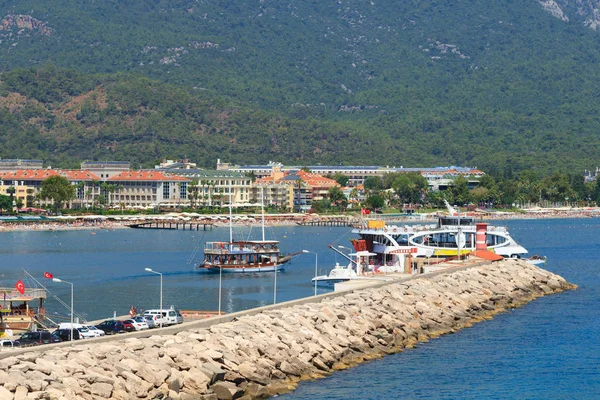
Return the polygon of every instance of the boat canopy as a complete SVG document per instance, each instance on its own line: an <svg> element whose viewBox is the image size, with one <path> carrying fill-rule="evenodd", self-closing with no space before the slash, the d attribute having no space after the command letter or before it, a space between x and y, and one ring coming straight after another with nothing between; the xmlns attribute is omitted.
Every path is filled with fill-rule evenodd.
<svg viewBox="0 0 600 400"><path fill-rule="evenodd" d="M360 251L355 253L351 253L348 255L352 256L361 257L375 256L378 254L367 251Z"/></svg>

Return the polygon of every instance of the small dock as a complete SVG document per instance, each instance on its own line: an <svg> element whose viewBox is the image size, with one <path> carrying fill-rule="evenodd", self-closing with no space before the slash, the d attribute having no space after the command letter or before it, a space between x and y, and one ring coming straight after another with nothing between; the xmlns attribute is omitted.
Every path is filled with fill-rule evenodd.
<svg viewBox="0 0 600 400"><path fill-rule="evenodd" d="M148 221L129 225L130 228L141 229L158 229L177 230L202 231L212 230L214 224L207 222L176 222L154 221Z"/></svg>
<svg viewBox="0 0 600 400"><path fill-rule="evenodd" d="M351 227L356 225L356 220L349 218L319 218L315 219L297 222L298 225L303 226L313 226L334 227Z"/></svg>

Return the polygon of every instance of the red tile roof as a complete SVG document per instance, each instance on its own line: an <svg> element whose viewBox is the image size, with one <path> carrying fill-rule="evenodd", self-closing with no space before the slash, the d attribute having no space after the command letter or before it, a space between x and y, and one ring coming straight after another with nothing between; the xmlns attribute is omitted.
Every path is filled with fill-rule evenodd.
<svg viewBox="0 0 600 400"><path fill-rule="evenodd" d="M340 186L335 180L328 178L324 177L320 175L300 170L296 174L308 185L312 187L327 187Z"/></svg>
<svg viewBox="0 0 600 400"><path fill-rule="evenodd" d="M86 170L63 170L62 172L61 170L61 175L65 176L70 180L82 180L87 181L96 180L100 180L100 178L96 175Z"/></svg>
<svg viewBox="0 0 600 400"><path fill-rule="evenodd" d="M148 171L125 171L118 174L108 179L108 181L187 181L191 181L191 179L186 178L154 170Z"/></svg>
<svg viewBox="0 0 600 400"><path fill-rule="evenodd" d="M499 261L505 258L502 257L502 256L492 252L488 250L476 250L470 253L472 254L472 255L486 260L493 261Z"/></svg>
<svg viewBox="0 0 600 400"><path fill-rule="evenodd" d="M15 180L42 181L53 176L62 176L71 181L84 181L101 180L98 176L85 170L62 170L40 169L34 170L23 170L9 171L4 173L0 173L0 177L4 180Z"/></svg>

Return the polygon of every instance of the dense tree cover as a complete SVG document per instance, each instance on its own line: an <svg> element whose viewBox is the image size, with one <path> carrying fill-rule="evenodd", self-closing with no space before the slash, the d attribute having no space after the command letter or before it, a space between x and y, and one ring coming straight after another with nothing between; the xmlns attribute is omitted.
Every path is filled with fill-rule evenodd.
<svg viewBox="0 0 600 400"><path fill-rule="evenodd" d="M40 198L53 201L57 213L64 203L69 201L75 198L75 186L71 185L70 181L64 177L56 175L45 179L42 183L39 195Z"/></svg>
<svg viewBox="0 0 600 400"><path fill-rule="evenodd" d="M10 197L4 195L0 195L0 213L10 212L12 209L12 201Z"/></svg>
<svg viewBox="0 0 600 400"><path fill-rule="evenodd" d="M476 166L494 176L512 180L520 171L532 169L544 176L593 168L600 154L597 134L600 124L596 111L600 53L599 34L581 24L583 18L573 14L568 22L556 19L535 2L465 0L456 2L424 1L265 2L230 0L216 1L90 2L15 0L0 2L6 13L31 15L44 25L32 29L10 26L0 33L0 157L42 158L57 166L75 167L82 158L131 160L134 165L151 166L158 159L187 157L212 168L217 158L238 163L262 163L272 160L298 165L323 164L416 166L453 165Z"/></svg>
<svg viewBox="0 0 600 400"><path fill-rule="evenodd" d="M439 207L444 207L444 200L456 205L463 206L473 205L486 208L497 207L530 206L534 205L551 206L576 205L578 206L600 204L600 185L597 181L585 184L582 176L556 173L542 178L535 172L528 170L511 179L504 179L497 181L491 175L486 175L479 179L476 185L470 189L469 184L470 178L459 176L453 183L449 189L441 191L433 191L428 188L425 179L417 174L391 174L382 178L373 177L369 179L373 189L369 190L365 189L367 196L365 205L371 208L380 208L384 202L386 206L402 208L406 205L415 205Z"/></svg>

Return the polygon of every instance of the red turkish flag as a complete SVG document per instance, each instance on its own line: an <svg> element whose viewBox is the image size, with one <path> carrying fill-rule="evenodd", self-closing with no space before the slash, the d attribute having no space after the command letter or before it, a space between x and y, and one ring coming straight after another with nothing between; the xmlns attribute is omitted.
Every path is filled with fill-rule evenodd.
<svg viewBox="0 0 600 400"><path fill-rule="evenodd" d="M15 285L16 289L23 295L25 291L25 289L24 284L22 280L18 280L16 284Z"/></svg>
<svg viewBox="0 0 600 400"><path fill-rule="evenodd" d="M44 272L44 278L52 279L53 278L53 274L52 274L48 272Z"/></svg>

